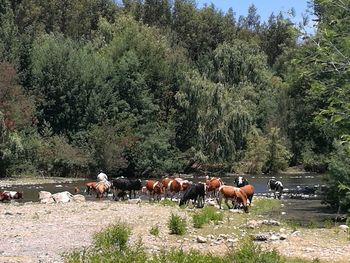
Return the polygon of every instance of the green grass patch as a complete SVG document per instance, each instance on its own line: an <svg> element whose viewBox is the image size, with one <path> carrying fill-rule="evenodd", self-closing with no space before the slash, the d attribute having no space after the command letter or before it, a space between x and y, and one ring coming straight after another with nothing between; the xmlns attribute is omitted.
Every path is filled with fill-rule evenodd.
<svg viewBox="0 0 350 263"><path fill-rule="evenodd" d="M154 226L149 230L151 231L149 231L151 235L158 236L159 236L159 231L160 233L159 226L157 225L155 226Z"/></svg>
<svg viewBox="0 0 350 263"><path fill-rule="evenodd" d="M126 225L124 224L118 223L109 227L105 230L94 235L94 244L97 248L106 249L114 249L121 250L125 249L127 241L128 240L131 233L131 232L130 228Z"/></svg>
<svg viewBox="0 0 350 263"><path fill-rule="evenodd" d="M215 208L210 206L205 206L201 211L196 213L192 216L193 220L194 227L197 228L201 228L203 225L212 221L216 224L219 222L217 221L222 221L223 219L223 213L222 213Z"/></svg>
<svg viewBox="0 0 350 263"><path fill-rule="evenodd" d="M260 199L253 199L253 205L249 211L252 215L260 215L276 213L280 214L281 202L282 204L281 200L275 199L262 198Z"/></svg>
<svg viewBox="0 0 350 263"><path fill-rule="evenodd" d="M165 206L169 206L174 207L178 206L178 203L169 199L164 199L160 201L159 200L159 204Z"/></svg>
<svg viewBox="0 0 350 263"><path fill-rule="evenodd" d="M183 218L182 218L179 216L172 213L169 219L168 224L169 229L171 234L182 235L186 233L186 220Z"/></svg>

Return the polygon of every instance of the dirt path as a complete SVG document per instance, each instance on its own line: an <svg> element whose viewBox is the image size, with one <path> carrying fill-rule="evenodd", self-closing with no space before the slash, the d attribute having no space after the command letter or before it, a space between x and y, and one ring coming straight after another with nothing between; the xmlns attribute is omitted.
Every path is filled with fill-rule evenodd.
<svg viewBox="0 0 350 263"><path fill-rule="evenodd" d="M150 251L157 251L166 244L167 248L174 247L192 248L215 253L226 251L227 247L224 243L218 244L198 244L194 238L197 234L196 230L190 227L189 234L185 237L172 236L168 234L167 222L170 215L173 212L187 218L189 223L188 213L175 207L161 206L147 203L135 204L107 201L91 202L57 204L50 204L28 203L23 204L5 203L0 203L0 221L1 229L0 262L63 262L61 255L74 249L90 246L93 234L111 224L119 221L128 223L132 229L133 235L130 242L135 242L141 237L146 249ZM264 243L268 248L275 247L283 254L289 256L299 256L309 258L316 257L327 260L338 260L346 263L350 256L350 242L344 238L344 233L329 232L314 229L302 231L291 236L287 240L274 243ZM160 237L154 237L149 234L149 229L158 224L160 228ZM212 232L215 236L215 227Z"/></svg>

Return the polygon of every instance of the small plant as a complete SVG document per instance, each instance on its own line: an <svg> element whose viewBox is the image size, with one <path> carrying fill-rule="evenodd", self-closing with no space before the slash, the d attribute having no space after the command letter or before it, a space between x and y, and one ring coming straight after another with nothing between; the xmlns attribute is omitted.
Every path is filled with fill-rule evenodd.
<svg viewBox="0 0 350 263"><path fill-rule="evenodd" d="M124 250L126 247L128 239L131 233L131 232L130 228L126 225L124 224L118 223L109 227L105 230L101 232L94 235L94 242L96 247L104 249L111 249Z"/></svg>
<svg viewBox="0 0 350 263"><path fill-rule="evenodd" d="M177 215L176 215L172 213L168 223L169 231L170 229L171 234L181 235L185 234L186 230L186 220Z"/></svg>
<svg viewBox="0 0 350 263"><path fill-rule="evenodd" d="M310 220L306 226L308 228L313 229L317 227L317 222L313 220Z"/></svg>
<svg viewBox="0 0 350 263"><path fill-rule="evenodd" d="M328 219L325 219L324 223L324 227L328 229L332 228L333 224L332 220L330 218L326 218Z"/></svg>
<svg viewBox="0 0 350 263"><path fill-rule="evenodd" d="M209 222L210 221L214 221L215 224L219 223L217 222L223 220L223 215L222 213L217 211L214 207L208 207L210 206L203 208L200 212L193 215L193 223L195 228L201 228L204 224Z"/></svg>
<svg viewBox="0 0 350 263"><path fill-rule="evenodd" d="M174 207L178 205L177 202L167 199L164 199L162 200L158 203L164 206L169 206Z"/></svg>
<svg viewBox="0 0 350 263"><path fill-rule="evenodd" d="M159 226L157 225L155 226L154 226L149 230L151 231L149 231L151 235L158 236L159 236L159 231L160 233L159 228Z"/></svg>

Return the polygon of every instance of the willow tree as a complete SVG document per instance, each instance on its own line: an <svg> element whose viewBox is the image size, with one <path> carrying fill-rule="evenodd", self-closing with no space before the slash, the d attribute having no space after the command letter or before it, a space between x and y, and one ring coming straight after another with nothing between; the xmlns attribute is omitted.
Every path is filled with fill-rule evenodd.
<svg viewBox="0 0 350 263"><path fill-rule="evenodd" d="M215 161L233 161L238 158L239 151L243 148L246 135L251 124L251 117L249 112L243 104L233 96L231 92L222 85L214 83L193 71L186 79L176 97L179 107L178 116L180 125L177 128L177 140L180 148L184 150L192 148L194 150L196 159L202 161L214 162Z"/></svg>

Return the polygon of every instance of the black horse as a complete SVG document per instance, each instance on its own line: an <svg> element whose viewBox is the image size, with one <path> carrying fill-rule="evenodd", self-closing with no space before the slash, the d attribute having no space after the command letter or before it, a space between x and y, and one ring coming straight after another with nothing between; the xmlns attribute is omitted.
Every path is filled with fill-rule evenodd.
<svg viewBox="0 0 350 263"><path fill-rule="evenodd" d="M281 198L283 191L283 185L281 181L278 181L274 179L270 179L267 185L268 189L274 191L274 198L276 198L281 199Z"/></svg>
<svg viewBox="0 0 350 263"><path fill-rule="evenodd" d="M248 180L242 176L239 176L235 178L234 182L237 187L242 187L249 184Z"/></svg>

